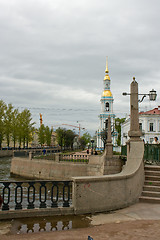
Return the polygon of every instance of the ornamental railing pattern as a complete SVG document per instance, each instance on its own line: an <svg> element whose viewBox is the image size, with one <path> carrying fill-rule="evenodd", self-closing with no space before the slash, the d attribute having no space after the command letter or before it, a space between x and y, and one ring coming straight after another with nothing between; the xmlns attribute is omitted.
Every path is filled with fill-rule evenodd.
<svg viewBox="0 0 160 240"><path fill-rule="evenodd" d="M155 164L160 165L160 144L145 144L144 147L144 162L148 164ZM127 156L127 145L121 147L121 155L123 156Z"/></svg>
<svg viewBox="0 0 160 240"><path fill-rule="evenodd" d="M77 162L81 162L88 163L89 159L89 155L81 154L72 154L68 155L60 155L60 161L66 161Z"/></svg>
<svg viewBox="0 0 160 240"><path fill-rule="evenodd" d="M3 200L2 208L0 209L3 211L16 209L14 210L24 209L47 208L66 207L70 207L70 206L72 202L72 182L70 181L54 181L46 180L48 181L40 180L38 181L11 181L13 182L8 181L0 182L0 195L2 196Z"/></svg>
<svg viewBox="0 0 160 240"><path fill-rule="evenodd" d="M32 152L32 156L44 155L43 150L44 152L44 149L28 149L24 150L17 150L13 151L13 156L16 157L27 157L29 156L29 152ZM58 148L54 148L50 149L45 149L45 155L46 154L51 154L49 155L60 152L60 149Z"/></svg>
<svg viewBox="0 0 160 240"><path fill-rule="evenodd" d="M154 163L159 165L160 163L160 144L145 144L144 153L144 160L145 162L150 164L154 164Z"/></svg>

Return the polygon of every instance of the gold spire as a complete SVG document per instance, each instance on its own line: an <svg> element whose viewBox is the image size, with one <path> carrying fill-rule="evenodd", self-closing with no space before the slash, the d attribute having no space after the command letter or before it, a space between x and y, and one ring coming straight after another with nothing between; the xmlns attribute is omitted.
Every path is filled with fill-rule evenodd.
<svg viewBox="0 0 160 240"><path fill-rule="evenodd" d="M105 80L110 80L110 78L108 74L109 73L108 66L108 57L106 57L106 67L105 74L106 72L104 79Z"/></svg>
<svg viewBox="0 0 160 240"><path fill-rule="evenodd" d="M108 57L106 57L106 68L105 73L109 73L108 68Z"/></svg>

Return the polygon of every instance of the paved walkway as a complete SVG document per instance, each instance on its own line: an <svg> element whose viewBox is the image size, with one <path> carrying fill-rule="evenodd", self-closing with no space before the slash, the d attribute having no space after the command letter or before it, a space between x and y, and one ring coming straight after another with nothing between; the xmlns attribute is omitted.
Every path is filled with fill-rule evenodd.
<svg viewBox="0 0 160 240"><path fill-rule="evenodd" d="M138 203L136 204L131 206L123 209L112 212L109 214L101 214L93 215L92 218L92 223L93 225L97 225L114 222L116 222L114 223L127 221L140 220L160 220L160 204L139 203Z"/></svg>
<svg viewBox="0 0 160 240"><path fill-rule="evenodd" d="M119 210L109 213L97 214L91 217L91 222L92 226L87 228L79 229L74 229L66 231L48 232L37 233L18 235L0 235L0 240L19 240L23 239L24 240L28 239L33 240L78 240L87 240L89 235L95 240L140 240L148 239L151 240L160 240L160 204L137 203L137 204L131 206L127 208Z"/></svg>

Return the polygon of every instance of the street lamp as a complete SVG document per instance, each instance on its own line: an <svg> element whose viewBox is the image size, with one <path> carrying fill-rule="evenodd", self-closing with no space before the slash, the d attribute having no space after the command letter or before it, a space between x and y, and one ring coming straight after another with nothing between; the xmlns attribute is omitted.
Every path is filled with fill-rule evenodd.
<svg viewBox="0 0 160 240"><path fill-rule="evenodd" d="M94 139L91 139L91 145L92 143L91 148L91 155L93 155L93 147Z"/></svg>
<svg viewBox="0 0 160 240"><path fill-rule="evenodd" d="M123 94L124 96L129 95L130 95L130 129L128 133L129 137L130 137L130 141L139 141L140 137L142 134L139 129L139 113L138 102L140 102L140 104L147 95L148 95L150 100L153 101L155 101L157 96L156 92L153 88L149 93L150 94L138 94L138 84L135 80L135 77L133 77L133 80L130 85L130 93L128 93L124 92ZM138 96L142 96L141 100L138 100Z"/></svg>
<svg viewBox="0 0 160 240"><path fill-rule="evenodd" d="M153 89L152 89L149 94L149 97L150 101L155 101L157 96L156 91Z"/></svg>
<svg viewBox="0 0 160 240"><path fill-rule="evenodd" d="M147 95L149 96L149 100L151 101L155 101L157 96L157 94L155 90L153 89L148 93L150 94L137 94L140 96L144 96L140 99L142 100L138 100L139 103L141 103ZM132 94L130 93L123 92L122 94L123 96L130 95Z"/></svg>

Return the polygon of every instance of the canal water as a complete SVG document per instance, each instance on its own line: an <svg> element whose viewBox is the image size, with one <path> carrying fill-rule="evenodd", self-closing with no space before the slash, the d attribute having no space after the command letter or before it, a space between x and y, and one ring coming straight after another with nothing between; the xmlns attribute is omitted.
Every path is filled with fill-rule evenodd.
<svg viewBox="0 0 160 240"><path fill-rule="evenodd" d="M2 180L7 181L14 180L16 179L11 179L10 175L10 171L11 159L10 157L3 157L5 158L0 158L0 181Z"/></svg>
<svg viewBox="0 0 160 240"><path fill-rule="evenodd" d="M91 222L91 216L89 215L76 216L74 215L69 215L67 216L61 216L30 218L26 218L14 219L6 221L7 220L1 220L0 223L0 234L8 234L6 235L15 234L28 234L38 232L47 231L45 232L56 231L67 230L75 228L80 228L89 227ZM11 158L7 157L3 158L0 158L0 181L17 181L21 179L19 178L14 178L10 176L10 172ZM1 190L0 193L1 195Z"/></svg>

